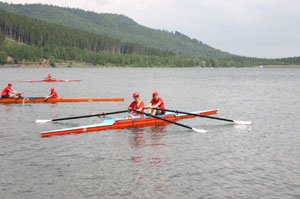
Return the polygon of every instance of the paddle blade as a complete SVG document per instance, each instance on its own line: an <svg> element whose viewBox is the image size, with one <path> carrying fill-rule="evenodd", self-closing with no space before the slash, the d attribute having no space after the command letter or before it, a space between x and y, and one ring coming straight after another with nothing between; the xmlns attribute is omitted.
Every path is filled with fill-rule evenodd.
<svg viewBox="0 0 300 199"><path fill-rule="evenodd" d="M236 124L243 125L250 125L253 123L250 121L238 121L234 120L235 125Z"/></svg>
<svg viewBox="0 0 300 199"><path fill-rule="evenodd" d="M34 122L39 123L45 123L53 121L51 120L37 120Z"/></svg>
<svg viewBox="0 0 300 199"><path fill-rule="evenodd" d="M193 131L197 133L207 133L207 130L203 129L192 128Z"/></svg>

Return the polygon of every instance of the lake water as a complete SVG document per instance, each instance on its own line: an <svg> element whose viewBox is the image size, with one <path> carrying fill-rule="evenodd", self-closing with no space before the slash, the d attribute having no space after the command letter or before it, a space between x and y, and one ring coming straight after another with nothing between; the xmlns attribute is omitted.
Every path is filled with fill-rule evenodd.
<svg viewBox="0 0 300 199"><path fill-rule="evenodd" d="M23 91L25 96L47 96L51 87L55 87L61 96L68 97L125 97L125 102L76 103L8 105L0 105L0 198L20 198L24 199L41 198L168 198L281 198L300 198L300 68L287 69L273 68L219 68L215 69L191 68L98 68L67 68L57 69L53 68L31 69L22 68L12 69L0 69L0 84L3 88L9 81L13 81L15 89ZM40 138L40 132L85 124L93 124L102 120L98 118L92 118L65 121L58 123L36 124L35 119L48 119L97 113L124 110L132 100L131 94L138 90L146 104L150 101L151 94L154 90L158 91L165 100L168 108L186 111L204 110L218 108L220 117L238 120L250 120L254 123L250 126L240 126L203 118L198 118L179 121L184 124L208 130L206 134L196 133L175 125L148 127L138 129L112 130L76 135L71 135L44 139ZM81 83L22 83L17 80L44 78L49 72L60 79L82 79Z"/></svg>

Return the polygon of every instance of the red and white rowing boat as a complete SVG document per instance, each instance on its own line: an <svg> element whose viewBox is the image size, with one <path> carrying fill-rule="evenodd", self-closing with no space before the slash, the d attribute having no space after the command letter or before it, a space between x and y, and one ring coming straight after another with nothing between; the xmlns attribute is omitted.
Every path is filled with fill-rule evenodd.
<svg viewBox="0 0 300 199"><path fill-rule="evenodd" d="M90 125L62 129L58 130L43 132L41 133L41 137L45 138L46 137L58 136L72 134L78 134L98 131L109 130L113 130L129 128L135 127L136 128L147 126L157 125L164 124L168 124L168 122L156 118L145 116L146 117L132 119L118 118L105 119L102 123ZM196 117L195 115L181 114L166 112L166 114L158 117L160 117L170 121L174 121L183 119L187 119ZM217 114L217 109L212 109L214 110L198 111L192 113L194 114L198 114L202 116L205 116Z"/></svg>

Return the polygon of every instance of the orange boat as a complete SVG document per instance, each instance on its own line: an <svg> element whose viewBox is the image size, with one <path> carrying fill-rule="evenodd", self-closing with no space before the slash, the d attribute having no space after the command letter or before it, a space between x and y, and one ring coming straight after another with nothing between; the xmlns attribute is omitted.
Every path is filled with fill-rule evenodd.
<svg viewBox="0 0 300 199"><path fill-rule="evenodd" d="M50 98L46 99L43 97L30 97L26 98L0 98L0 104L13 104L24 103L49 103L68 102L107 102L114 101L112 102L117 102L124 101L124 98Z"/></svg>
<svg viewBox="0 0 300 199"><path fill-rule="evenodd" d="M146 117L131 119L117 118L105 119L102 123L90 125L76 127L72 128L68 128L57 130L52 131L44 132L41 133L41 137L45 138L46 137L58 136L72 134L78 134L98 131L122 129L135 127L135 128L147 126L166 124L168 124L168 122L156 118L145 116ZM182 119L187 119L197 117L193 115L182 114L178 114L169 112L166 112L166 114L158 117L160 117L166 119L170 121L174 121ZM206 111L199 111L193 112L191 113L198 114L204 116L212 115L217 114L217 110L208 110Z"/></svg>

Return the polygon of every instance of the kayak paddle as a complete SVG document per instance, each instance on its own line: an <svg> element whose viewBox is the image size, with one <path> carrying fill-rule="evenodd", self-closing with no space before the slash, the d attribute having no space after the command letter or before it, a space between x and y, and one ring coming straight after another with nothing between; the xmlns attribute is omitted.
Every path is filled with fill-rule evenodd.
<svg viewBox="0 0 300 199"><path fill-rule="evenodd" d="M192 113L186 112L181 111L173 110L166 109L165 111L173 112L174 113L178 113L190 115L201 117L212 119L224 121L230 122L241 125L250 125L253 123L250 121L240 121L229 119L222 118L210 116L206 116ZM161 110L157 108L156 108L154 109Z"/></svg>
<svg viewBox="0 0 300 199"><path fill-rule="evenodd" d="M37 120L34 122L39 123L43 123L52 122L66 120L78 119L83 118L94 117L98 117L108 115L123 113L128 112L128 110L121 110L123 111L110 112L106 113L102 113L89 115L77 116L71 117L61 118L46 120Z"/></svg>
<svg viewBox="0 0 300 199"><path fill-rule="evenodd" d="M205 133L208 131L204 129L199 129L192 127L179 123L165 119L166 118L163 118L147 113L136 110L133 110L136 112L140 114L144 114L144 115L152 117L157 119L162 120L166 122L170 123L186 128L194 131L198 133Z"/></svg>

